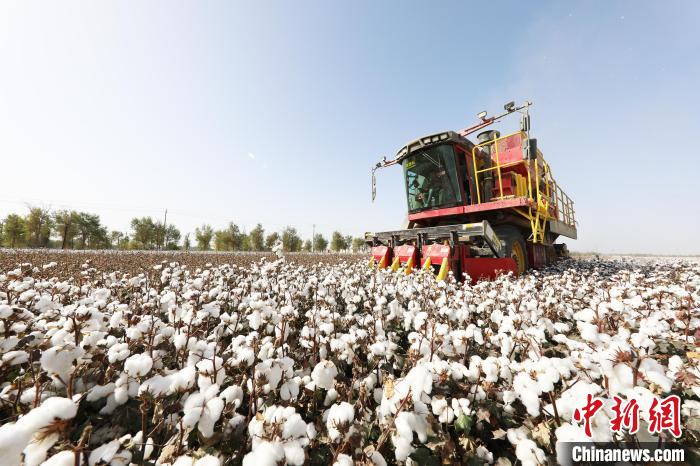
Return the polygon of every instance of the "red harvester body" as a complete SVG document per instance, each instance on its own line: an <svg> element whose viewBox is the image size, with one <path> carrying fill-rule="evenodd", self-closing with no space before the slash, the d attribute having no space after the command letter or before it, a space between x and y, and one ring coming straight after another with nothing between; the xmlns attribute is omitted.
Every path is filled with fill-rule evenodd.
<svg viewBox="0 0 700 466"><path fill-rule="evenodd" d="M381 161L372 170L373 200L375 195L375 170L393 165L402 165L408 204L408 222L404 230L366 233L365 240L372 248L371 266L409 273L419 267L432 270L443 280L451 270L458 280L468 275L472 281L495 278L498 274L511 271L518 276L530 268L541 268L567 254L566 245L553 243L560 236L577 238L574 204L554 180L550 167L537 147L537 140L530 138L529 101L518 107L512 101L504 106L505 113L487 118L485 112L479 113L480 122L459 132L447 131L416 139L399 150L394 159ZM515 113L521 114L520 131L504 136L494 129L478 133L476 144L465 137Z"/></svg>

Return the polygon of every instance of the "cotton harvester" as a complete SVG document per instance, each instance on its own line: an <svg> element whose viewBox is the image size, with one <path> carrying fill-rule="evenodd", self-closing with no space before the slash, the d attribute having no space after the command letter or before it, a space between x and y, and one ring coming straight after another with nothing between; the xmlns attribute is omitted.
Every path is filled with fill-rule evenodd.
<svg viewBox="0 0 700 466"><path fill-rule="evenodd" d="M510 102L504 106L505 112L489 118L486 112L478 113L479 123L457 132L448 131L425 136L408 143L390 160L384 159L372 169L372 200L376 195L376 170L394 165L403 166L408 208L408 219L404 230L366 233L365 240L372 247L370 265L410 273L417 267L433 271L439 279L444 279L451 270L459 281L466 273L474 283L481 279L491 279L502 273L513 272L516 276L531 268L541 268L568 254L565 244L554 244L559 235L576 239L577 233L573 203L555 182L548 164L537 147L537 140L530 137L529 101L520 106ZM520 114L520 131L503 136L494 129L481 131L473 142L465 137L516 113Z"/></svg>

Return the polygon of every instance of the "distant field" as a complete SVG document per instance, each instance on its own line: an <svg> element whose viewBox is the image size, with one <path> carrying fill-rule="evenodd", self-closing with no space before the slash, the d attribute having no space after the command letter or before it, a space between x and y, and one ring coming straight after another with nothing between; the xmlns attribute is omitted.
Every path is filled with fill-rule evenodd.
<svg viewBox="0 0 700 466"><path fill-rule="evenodd" d="M164 262L177 262L190 268L201 268L226 264L245 266L265 258L272 260L276 257L272 252L232 252L172 251L116 251L112 250L94 251L23 249L0 249L0 272L11 270L28 263L39 268L54 261L57 265L51 268L51 274L63 277L76 276L81 272L83 264L89 261L92 267L104 272L118 271L137 274ZM344 261L350 261L366 257L366 254L338 253L285 253L287 260L304 265L321 262L334 265Z"/></svg>

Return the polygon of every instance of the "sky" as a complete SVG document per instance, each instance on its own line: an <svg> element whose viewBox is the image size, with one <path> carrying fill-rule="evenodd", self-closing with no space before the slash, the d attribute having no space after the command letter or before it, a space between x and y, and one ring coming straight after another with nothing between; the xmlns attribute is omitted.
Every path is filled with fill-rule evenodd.
<svg viewBox="0 0 700 466"><path fill-rule="evenodd" d="M575 201L579 240L566 242L576 251L700 254L700 152L695 141L699 125L700 3L692 1L540 2L286 1L168 1L0 2L0 216L26 212L27 204L97 212L109 228L127 231L131 217L164 215L185 233L206 222L219 229L232 221L249 230L259 221L270 231L293 225L307 238L313 230L329 235L335 229L351 234L400 228L407 214L401 171L396 167L379 172L376 202L371 202L370 167L383 156L391 157L406 142L424 134L470 126L481 109L496 114L507 101L531 101L532 130L559 183Z"/></svg>

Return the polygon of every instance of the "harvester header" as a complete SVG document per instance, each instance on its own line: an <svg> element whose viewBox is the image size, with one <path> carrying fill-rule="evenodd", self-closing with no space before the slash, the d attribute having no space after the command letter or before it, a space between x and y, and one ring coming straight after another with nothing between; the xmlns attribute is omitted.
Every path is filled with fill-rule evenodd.
<svg viewBox="0 0 700 466"><path fill-rule="evenodd" d="M462 130L436 133L413 140L398 150L393 159L380 161L372 168L372 200L376 195L376 170L394 165L402 165L407 199L408 221L403 230L367 233L364 240L372 247L371 265L409 273L417 267L433 270L441 280L451 271L458 280L468 275L472 281L494 277L503 272L523 273L529 268L541 268L567 254L566 245L554 243L560 235L576 239L577 231L573 202L555 182L549 165L538 148L536 139L530 137L529 101L520 105L510 102L505 105L503 113L490 117L484 112L478 113L479 122ZM498 130L485 130L477 134L475 144L466 137L516 113L520 114L520 130L502 137Z"/></svg>

